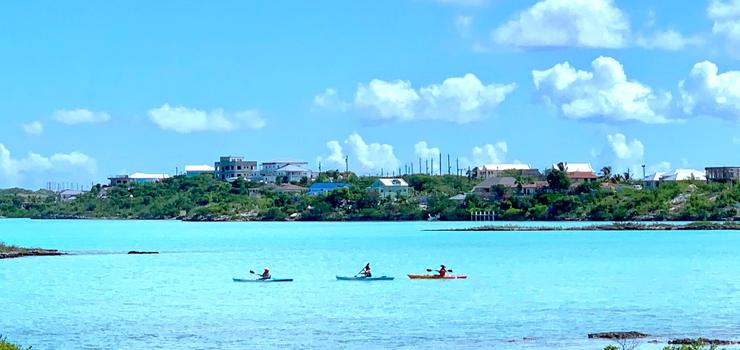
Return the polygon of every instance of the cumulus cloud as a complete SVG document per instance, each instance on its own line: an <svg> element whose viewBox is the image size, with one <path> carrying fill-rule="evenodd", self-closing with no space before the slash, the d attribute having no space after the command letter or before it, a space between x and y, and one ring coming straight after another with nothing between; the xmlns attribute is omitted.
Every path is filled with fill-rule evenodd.
<svg viewBox="0 0 740 350"><path fill-rule="evenodd" d="M740 0L712 0L707 9L707 15L713 22L712 33L724 38L728 49L731 53L740 54Z"/></svg>
<svg viewBox="0 0 740 350"><path fill-rule="evenodd" d="M492 114L496 107L517 87L514 83L505 85L495 84L484 85L473 73L464 76L445 79L441 84L433 84L419 88L414 88L410 81L397 80L389 81L374 79L366 84L359 84L352 104L353 108L366 111L380 120L393 121L438 120L453 122L462 124L482 120ZM326 99L326 92L320 96L320 103L314 103L318 108Z"/></svg>
<svg viewBox="0 0 740 350"><path fill-rule="evenodd" d="M482 146L477 146L473 147L472 152L473 159L476 164L485 164L500 163L504 161L508 151L508 147L507 143L503 141L499 141L494 144L486 144Z"/></svg>
<svg viewBox="0 0 740 350"><path fill-rule="evenodd" d="M206 111L179 106L171 106L165 103L163 106L149 110L148 113L151 121L158 125L161 129L174 131L180 133L186 133L208 131L230 131L243 128L248 129L259 129L265 126L266 122L259 111L255 110L246 110L233 113L226 113L221 109L217 109L210 111Z"/></svg>
<svg viewBox="0 0 740 350"><path fill-rule="evenodd" d="M58 122L69 125L73 125L85 123L98 123L105 122L111 119L110 115L104 112L96 112L85 109L63 110L56 110L52 115L52 119Z"/></svg>
<svg viewBox="0 0 740 350"><path fill-rule="evenodd" d="M545 103L556 108L561 115L569 119L584 120L592 120L608 122L635 121L652 124L670 122L669 118L661 112L666 109L671 100L670 93L656 95L651 88L636 81L628 79L621 64L616 59L609 57L599 57L592 62L592 72L577 70L571 66L568 62L560 63L546 70L532 70L535 88Z"/></svg>
<svg viewBox="0 0 740 350"><path fill-rule="evenodd" d="M96 160L83 153L78 152L64 153L57 153L47 157L30 151L25 158L14 158L9 149L0 143L0 182L0 186L14 186L19 184L23 180L26 175L52 172L56 173L63 172L71 173L80 172L91 174L95 174L97 166Z"/></svg>
<svg viewBox="0 0 740 350"><path fill-rule="evenodd" d="M636 38L635 43L637 46L648 49L660 49L672 51L680 50L688 46L694 46L702 44L703 40L698 36L685 36L674 30L667 30L663 31L658 31L646 36L640 35Z"/></svg>
<svg viewBox="0 0 740 350"><path fill-rule="evenodd" d="M37 121L33 121L33 122L27 124L23 124L23 127L24 131L27 135L36 136L41 135L43 132L43 125L41 122Z"/></svg>
<svg viewBox="0 0 740 350"><path fill-rule="evenodd" d="M343 149L339 141L333 140L326 143L326 146L329 150L329 155L325 157L318 157L319 162L325 161L331 164L343 165L345 160L345 156L343 152Z"/></svg>
<svg viewBox="0 0 740 350"><path fill-rule="evenodd" d="M341 101L335 88L327 88L323 93L319 94L314 97L313 103L315 107L329 110L340 111L346 111L350 106L350 104L345 102Z"/></svg>
<svg viewBox="0 0 740 350"><path fill-rule="evenodd" d="M379 170L383 168L387 170L396 169L400 163L397 157L395 156L393 146L388 144L376 143L366 143L362 137L357 133L352 133L345 142L354 156L360 163L362 167L368 170Z"/></svg>
<svg viewBox="0 0 740 350"><path fill-rule="evenodd" d="M644 154L644 146L640 140L634 139L629 142L624 134L618 133L607 135L607 137L610 147L617 158L621 160L639 160L643 158Z"/></svg>
<svg viewBox="0 0 740 350"><path fill-rule="evenodd" d="M680 103L684 113L688 115L704 115L727 119L731 121L740 122L740 71L730 71L720 74L717 65L709 61L703 61L694 65L687 78L679 83L679 87L681 99Z"/></svg>
<svg viewBox="0 0 740 350"><path fill-rule="evenodd" d="M344 165L345 155L350 158L350 164L353 169L357 169L356 163L360 165L360 169L364 171L379 171L384 168L388 173L398 168L400 162L395 155L393 146L389 144L377 143L368 143L356 132L350 135L343 143L345 147L337 140L328 141L326 145L330 152L329 156L323 157L319 157L319 160L325 160L338 165Z"/></svg>
<svg viewBox="0 0 740 350"><path fill-rule="evenodd" d="M630 26L627 18L619 8L615 6L612 0L542 0L520 13L513 19L494 30L492 35L495 42L503 45L526 48L573 47L602 48L620 48L626 46L630 30Z"/></svg>
<svg viewBox="0 0 740 350"><path fill-rule="evenodd" d="M432 158L437 158L441 153L439 147L430 147L426 141L420 141L414 145L414 154L418 157L425 159Z"/></svg>

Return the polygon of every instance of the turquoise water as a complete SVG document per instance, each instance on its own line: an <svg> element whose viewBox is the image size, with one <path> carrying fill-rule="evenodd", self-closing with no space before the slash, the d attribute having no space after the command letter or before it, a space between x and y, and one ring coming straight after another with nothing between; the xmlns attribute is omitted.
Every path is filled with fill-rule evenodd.
<svg viewBox="0 0 740 350"><path fill-rule="evenodd" d="M649 232L423 232L427 228L466 227L472 223L418 222L390 223L197 223L137 221L56 221L0 220L0 240L10 244L58 248L78 255L0 260L0 333L17 342L39 349L162 349L328 348L369 349L399 348L598 349L609 343L585 339L588 332L634 330L650 333L657 340L694 336L737 338L740 333L740 231ZM407 280L406 273L421 273L442 263L469 280L433 281ZM294 283L232 283L231 277L249 277L248 271L270 266L273 276L295 278ZM397 280L365 283L335 281L334 275L354 275L369 260L376 275L395 276ZM130 250L158 250L160 255L131 256L120 253ZM640 348L649 349L660 346L646 343Z"/></svg>

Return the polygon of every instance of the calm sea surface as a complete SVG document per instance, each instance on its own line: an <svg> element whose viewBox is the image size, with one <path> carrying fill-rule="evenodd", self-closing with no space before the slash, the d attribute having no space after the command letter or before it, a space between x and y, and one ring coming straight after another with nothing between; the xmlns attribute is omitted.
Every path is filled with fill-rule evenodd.
<svg viewBox="0 0 740 350"><path fill-rule="evenodd" d="M598 349L609 343L585 339L588 332L634 330L650 333L657 340L694 336L740 339L740 231L639 232L423 232L429 228L466 227L472 223L422 222L398 223L197 223L138 221L56 221L0 220L0 242L60 249L77 255L0 260L0 334L35 349L218 349L321 348L376 349L395 348ZM432 281L406 279L407 273L421 273L442 263L469 280ZM248 269L257 270L269 265L274 277L295 278L293 283L233 283L231 277L249 277ZM367 261L372 263L374 274L397 277L390 282L338 282L334 275L354 275ZM136 256L121 254L129 250L157 250L163 254ZM653 349L661 346L645 343L640 349Z"/></svg>

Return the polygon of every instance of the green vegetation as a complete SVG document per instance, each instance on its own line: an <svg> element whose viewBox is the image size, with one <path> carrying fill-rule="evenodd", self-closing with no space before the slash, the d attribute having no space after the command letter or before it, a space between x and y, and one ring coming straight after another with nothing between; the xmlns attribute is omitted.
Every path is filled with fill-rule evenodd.
<svg viewBox="0 0 740 350"><path fill-rule="evenodd" d="M591 220L595 221L676 220L728 220L738 215L740 199L740 184L708 184L701 182L667 182L655 189L640 189L634 181L610 179L606 186L597 181L573 187L561 171L552 171L547 178L549 186L532 195L522 195L522 184L532 183L533 179L522 177L516 178L517 188L507 189L500 186L492 189L492 201L470 193L463 202L451 200L452 196L462 193L469 193L478 182L465 177L414 175L404 177L413 189L413 195L397 199L384 199L366 189L376 178L330 172L322 174L320 180L345 180L351 185L320 196L278 192L271 186L240 180L231 183L215 180L208 176L191 177L177 176L158 183L132 184L128 186L107 187L98 185L74 201L60 202L52 192L42 191L34 192L16 189L0 191L0 217L61 218L171 219L202 220L422 220L432 216L444 220L467 220L473 211L494 211L498 220Z"/></svg>
<svg viewBox="0 0 740 350"><path fill-rule="evenodd" d="M23 348L16 344L15 344L8 342L6 338L2 336L0 336L0 350L30 350L31 348L32 347Z"/></svg>

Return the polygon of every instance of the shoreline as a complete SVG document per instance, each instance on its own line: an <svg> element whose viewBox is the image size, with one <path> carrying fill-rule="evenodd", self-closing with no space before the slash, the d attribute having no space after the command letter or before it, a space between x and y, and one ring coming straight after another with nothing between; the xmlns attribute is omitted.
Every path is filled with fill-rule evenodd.
<svg viewBox="0 0 740 350"><path fill-rule="evenodd" d="M678 231L711 230L717 231L728 230L740 230L740 222L728 221L726 222L693 222L685 224L673 224L662 222L655 222L651 223L641 222L616 222L609 224L598 224L572 227L550 226L532 226L502 225L498 226L490 225L469 228L429 229L423 231L441 231L446 232L469 231L515 232L518 231Z"/></svg>
<svg viewBox="0 0 740 350"><path fill-rule="evenodd" d="M40 256L57 256L68 255L55 249L31 248L25 248L13 246L7 246L3 244L0 244L0 260L5 259L19 258L23 257Z"/></svg>

